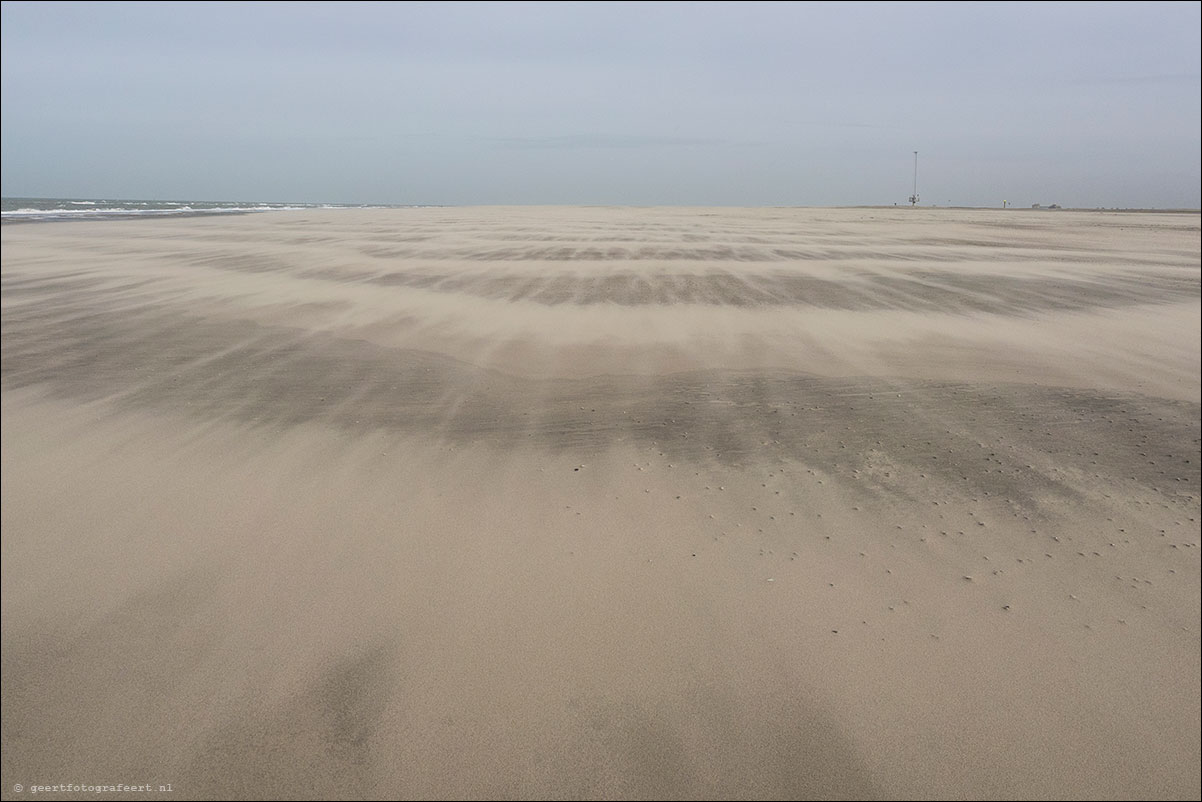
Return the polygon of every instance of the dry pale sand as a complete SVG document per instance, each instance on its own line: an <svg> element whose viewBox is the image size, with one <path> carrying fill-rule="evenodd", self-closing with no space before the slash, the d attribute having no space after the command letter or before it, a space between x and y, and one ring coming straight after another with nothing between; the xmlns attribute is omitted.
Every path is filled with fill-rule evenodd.
<svg viewBox="0 0 1202 802"><path fill-rule="evenodd" d="M454 208L291 212L219 218L3 226L3 703L2 794L28 799L14 784L152 784L151 797L722 798L929 797L1198 797L1200 756L1199 215L884 209Z"/></svg>

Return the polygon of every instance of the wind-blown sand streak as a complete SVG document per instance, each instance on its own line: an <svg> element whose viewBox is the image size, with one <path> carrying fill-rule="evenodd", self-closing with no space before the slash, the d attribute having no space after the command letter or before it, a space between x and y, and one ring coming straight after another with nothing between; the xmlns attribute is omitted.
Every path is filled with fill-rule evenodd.
<svg viewBox="0 0 1202 802"><path fill-rule="evenodd" d="M285 212L226 218L3 226L3 778L5 799L16 782L165 782L190 797L893 797L1196 796L1199 779L1199 215L858 209L481 208Z"/></svg>

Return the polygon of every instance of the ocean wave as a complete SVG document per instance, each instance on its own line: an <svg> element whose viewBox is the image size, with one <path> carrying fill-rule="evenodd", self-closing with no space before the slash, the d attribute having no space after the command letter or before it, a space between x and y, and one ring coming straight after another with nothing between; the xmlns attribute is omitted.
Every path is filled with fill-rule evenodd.
<svg viewBox="0 0 1202 802"><path fill-rule="evenodd" d="M23 197L15 196L0 199L0 217L5 223L22 222L119 219L145 217L174 217L325 209L390 208L386 205L364 204L208 201L182 201L50 198Z"/></svg>
<svg viewBox="0 0 1202 802"><path fill-rule="evenodd" d="M265 204L208 206L179 203L168 206L164 204L152 208L147 204L126 204L111 206L78 206L43 208L23 206L18 208L0 211L0 218L9 221L63 219L96 219L118 217L155 217L188 216L215 214L235 214L274 211L290 211L310 209L362 208L330 205L269 205Z"/></svg>

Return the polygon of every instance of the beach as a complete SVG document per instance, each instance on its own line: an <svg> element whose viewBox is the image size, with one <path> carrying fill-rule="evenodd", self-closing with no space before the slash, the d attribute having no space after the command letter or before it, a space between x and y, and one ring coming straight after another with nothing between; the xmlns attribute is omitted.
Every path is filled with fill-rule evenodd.
<svg viewBox="0 0 1202 802"><path fill-rule="evenodd" d="M151 791L105 793L103 798L1197 798L1200 780L1200 443L1202 279L1199 214L918 208L455 207L398 209L308 209L227 216L6 224L2 230L2 797L28 799L33 785L149 784ZM60 789L39 798L97 798L95 791Z"/></svg>

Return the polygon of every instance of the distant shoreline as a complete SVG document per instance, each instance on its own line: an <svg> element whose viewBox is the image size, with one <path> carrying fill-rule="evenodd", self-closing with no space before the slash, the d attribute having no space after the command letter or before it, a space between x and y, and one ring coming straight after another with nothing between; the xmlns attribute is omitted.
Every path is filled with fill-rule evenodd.
<svg viewBox="0 0 1202 802"><path fill-rule="evenodd" d="M175 211L170 209L140 210L112 210L93 214L50 210L17 215L7 211L0 219L0 225L118 221L226 217L275 212L303 211L406 210L441 208L466 209L537 209L680 209L767 210L836 209L891 211L1038 212L1056 213L1149 214L1202 215L1200 208L1091 208L1087 207L1033 208L1024 206L1003 208L991 206L944 206L874 205L822 206L788 205L765 206L651 205L567 204L510 204L432 205L346 205L283 206L276 208L195 209Z"/></svg>

